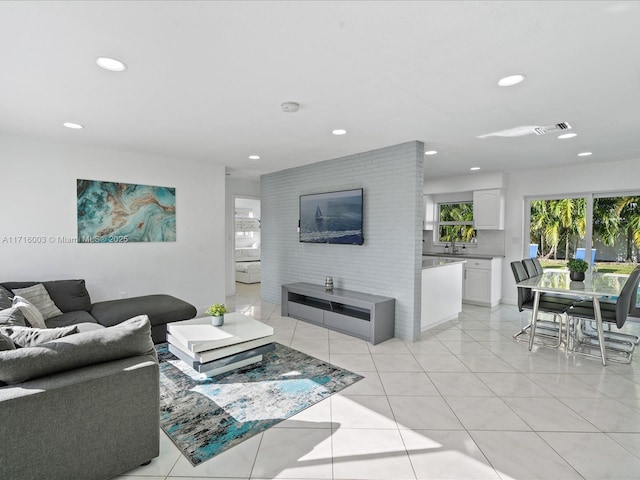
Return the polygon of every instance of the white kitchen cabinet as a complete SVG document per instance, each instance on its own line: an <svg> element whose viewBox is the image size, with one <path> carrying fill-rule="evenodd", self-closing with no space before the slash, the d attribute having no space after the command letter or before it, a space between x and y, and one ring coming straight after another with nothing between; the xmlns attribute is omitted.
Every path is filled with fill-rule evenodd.
<svg viewBox="0 0 640 480"><path fill-rule="evenodd" d="M435 212L436 206L433 199L432 195L424 195L424 200L425 216L424 221L423 230L434 230L435 224Z"/></svg>
<svg viewBox="0 0 640 480"><path fill-rule="evenodd" d="M476 190L473 195L474 228L477 230L504 230L504 217L505 205L504 190L500 189Z"/></svg>
<svg viewBox="0 0 640 480"><path fill-rule="evenodd" d="M468 259L464 269L463 294L463 303L494 307L499 304L501 297L501 292L502 262L501 258L495 258L491 259Z"/></svg>

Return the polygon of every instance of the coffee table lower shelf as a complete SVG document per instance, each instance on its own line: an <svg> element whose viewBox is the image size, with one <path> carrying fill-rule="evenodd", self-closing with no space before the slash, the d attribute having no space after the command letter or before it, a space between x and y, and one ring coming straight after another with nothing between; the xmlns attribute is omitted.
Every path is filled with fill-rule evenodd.
<svg viewBox="0 0 640 480"><path fill-rule="evenodd" d="M209 377L219 375L223 373L262 361L262 355L275 349L275 344L271 343L255 348L207 362L202 363L191 358L183 351L169 342L168 350L178 358L199 373Z"/></svg>

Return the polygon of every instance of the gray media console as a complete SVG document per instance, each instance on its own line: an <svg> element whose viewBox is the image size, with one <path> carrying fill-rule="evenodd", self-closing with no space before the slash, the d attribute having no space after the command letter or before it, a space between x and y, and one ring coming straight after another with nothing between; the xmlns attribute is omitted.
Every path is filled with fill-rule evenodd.
<svg viewBox="0 0 640 480"><path fill-rule="evenodd" d="M289 316L364 339L374 344L379 343L394 337L395 313L395 298L380 296L337 288L327 292L323 286L307 283L293 283L282 286L282 316Z"/></svg>

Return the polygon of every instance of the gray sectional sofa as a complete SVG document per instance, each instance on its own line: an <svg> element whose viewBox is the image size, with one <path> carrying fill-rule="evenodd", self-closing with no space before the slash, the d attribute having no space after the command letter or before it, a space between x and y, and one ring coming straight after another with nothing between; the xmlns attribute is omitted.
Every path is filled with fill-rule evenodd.
<svg viewBox="0 0 640 480"><path fill-rule="evenodd" d="M86 323L98 324L106 327L115 325L125 320L138 315L147 315L151 324L151 330L154 343L161 343L166 341L166 323L193 318L196 314L196 309L193 305L172 296L163 294L143 296L92 303L83 278L70 280L5 282L0 283L0 286L9 291L30 287L41 283L46 289L51 299L63 314L47 319L45 324L51 328Z"/></svg>
<svg viewBox="0 0 640 480"><path fill-rule="evenodd" d="M0 351L0 416L2 420L3 444L0 450L0 478L10 480L107 480L150 461L159 454L159 375L158 362L151 336L151 327L147 316L140 316L111 327L70 334L55 340Z"/></svg>
<svg viewBox="0 0 640 480"><path fill-rule="evenodd" d="M154 295L92 303L84 279L37 282L0 282L0 417L2 421L3 445L0 449L0 479L23 480L106 480L150 461L159 454L159 368L154 344L166 341L167 322L189 319L196 315L196 307L169 295Z"/></svg>

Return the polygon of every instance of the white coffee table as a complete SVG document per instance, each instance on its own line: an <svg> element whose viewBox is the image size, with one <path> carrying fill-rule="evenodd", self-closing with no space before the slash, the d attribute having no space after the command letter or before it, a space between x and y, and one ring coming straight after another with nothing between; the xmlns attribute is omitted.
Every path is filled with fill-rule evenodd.
<svg viewBox="0 0 640 480"><path fill-rule="evenodd" d="M207 376L213 376L235 369L261 361L263 354L274 349L274 331L272 327L250 317L235 312L225 314L223 326L218 327L212 326L210 316L181 321L167 324L167 330L168 350L198 372Z"/></svg>

